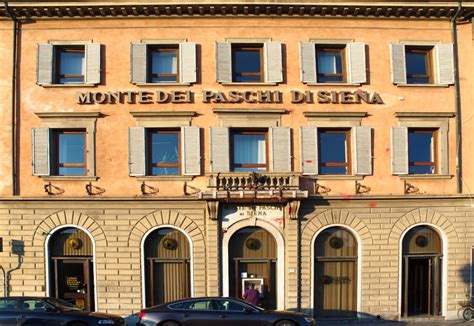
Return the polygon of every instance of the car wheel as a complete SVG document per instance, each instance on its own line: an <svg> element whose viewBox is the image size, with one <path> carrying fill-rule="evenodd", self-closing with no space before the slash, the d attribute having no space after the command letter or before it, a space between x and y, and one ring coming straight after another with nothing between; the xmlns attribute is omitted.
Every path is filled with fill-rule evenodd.
<svg viewBox="0 0 474 326"><path fill-rule="evenodd" d="M166 321L158 325L163 326L179 326L181 325L177 322L173 321Z"/></svg>
<svg viewBox="0 0 474 326"><path fill-rule="evenodd" d="M276 326L296 326L298 325L294 322L289 320L280 320L282 321L278 321L275 325Z"/></svg>

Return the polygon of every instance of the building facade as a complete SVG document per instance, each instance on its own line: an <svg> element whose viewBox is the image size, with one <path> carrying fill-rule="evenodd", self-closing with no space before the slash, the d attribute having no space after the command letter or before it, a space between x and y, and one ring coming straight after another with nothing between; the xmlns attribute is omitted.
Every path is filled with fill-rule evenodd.
<svg viewBox="0 0 474 326"><path fill-rule="evenodd" d="M457 318L461 302L472 292L473 222L474 166L471 162L473 115L473 4L444 1L366 1L286 2L190 1L186 2L6 2L0 9L0 103L2 120L0 178L0 264L5 272L4 295L54 295L86 308L126 315L152 305L180 298L212 295L239 296L252 282L261 290L263 307L306 311L317 316L345 316L360 312L396 319L410 317Z"/></svg>

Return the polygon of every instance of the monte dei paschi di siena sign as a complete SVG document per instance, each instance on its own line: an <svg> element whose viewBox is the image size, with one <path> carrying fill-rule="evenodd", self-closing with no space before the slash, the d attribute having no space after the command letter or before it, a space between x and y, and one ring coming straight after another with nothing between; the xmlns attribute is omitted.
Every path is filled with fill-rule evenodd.
<svg viewBox="0 0 474 326"><path fill-rule="evenodd" d="M384 104L380 95L376 92L371 93L360 89L353 91L305 91L291 90L288 95L280 91L258 90L260 91L242 91L230 90L226 92L209 90L202 90L202 103L250 103L261 104L268 103L272 104L279 103L283 103L284 96L291 96L291 103L296 104L306 103L339 104ZM196 95L194 91L167 91L160 90L156 91L123 91L91 92L77 93L76 98L77 104L87 105L88 104L112 104L125 103L129 104L174 103L195 103Z"/></svg>

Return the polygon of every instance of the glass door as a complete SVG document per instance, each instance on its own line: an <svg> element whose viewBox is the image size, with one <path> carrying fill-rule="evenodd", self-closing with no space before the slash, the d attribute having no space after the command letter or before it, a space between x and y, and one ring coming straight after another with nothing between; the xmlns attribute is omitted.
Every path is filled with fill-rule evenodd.
<svg viewBox="0 0 474 326"><path fill-rule="evenodd" d="M92 264L90 259L74 259L72 260L62 259L55 260L56 297L67 301L82 309L91 310L93 298L92 291L92 281L91 272Z"/></svg>

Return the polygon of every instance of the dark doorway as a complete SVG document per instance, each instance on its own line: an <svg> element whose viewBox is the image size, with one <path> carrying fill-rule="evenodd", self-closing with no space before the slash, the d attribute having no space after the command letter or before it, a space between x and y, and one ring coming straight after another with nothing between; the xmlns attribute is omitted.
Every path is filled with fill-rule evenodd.
<svg viewBox="0 0 474 326"><path fill-rule="evenodd" d="M422 226L414 228L408 232L403 241L402 284L402 315L406 317L413 316L438 316L441 312L441 276L442 270L441 241L437 233L432 229L426 226Z"/></svg>
<svg viewBox="0 0 474 326"><path fill-rule="evenodd" d="M69 227L60 230L53 235L49 245L51 254L50 261L51 270L50 277L50 292L53 296L67 301L82 309L93 311L95 306L94 300L93 253L92 241L86 233L76 228Z"/></svg>
<svg viewBox="0 0 474 326"><path fill-rule="evenodd" d="M160 228L149 235L145 242L145 278L146 306L148 307L176 300L187 298L191 296L190 249L189 241L183 233L178 230L170 228Z"/></svg>
<svg viewBox="0 0 474 326"><path fill-rule="evenodd" d="M243 293L250 284L254 284L261 294L259 305L267 309L276 309L277 303L277 270L276 272L277 264L277 247L275 239L270 233L263 229L258 227L249 227L240 230L231 237L229 244L229 295L238 298L242 298Z"/></svg>

